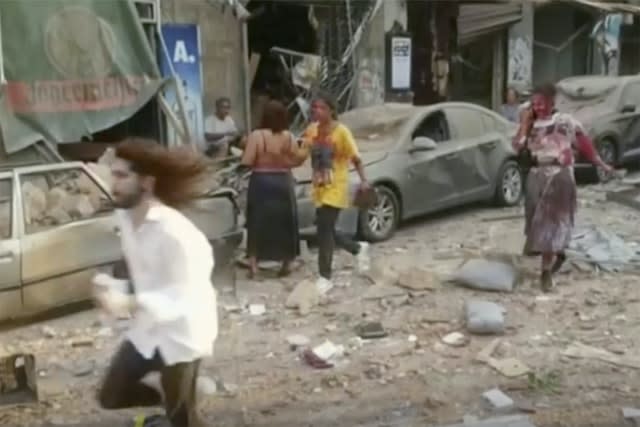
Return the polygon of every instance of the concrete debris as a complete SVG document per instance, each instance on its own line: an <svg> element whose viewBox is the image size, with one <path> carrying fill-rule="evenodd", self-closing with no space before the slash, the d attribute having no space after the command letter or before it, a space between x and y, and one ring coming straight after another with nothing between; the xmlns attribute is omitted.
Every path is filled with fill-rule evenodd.
<svg viewBox="0 0 640 427"><path fill-rule="evenodd" d="M510 358L500 359L488 358L487 364L500 373L506 377L511 378L519 377L525 375L530 372L530 368L522 362L515 358Z"/></svg>
<svg viewBox="0 0 640 427"><path fill-rule="evenodd" d="M304 280L297 285L288 297L285 305L288 308L298 309L300 314L304 316L310 313L312 308L320 302L320 295L315 285L316 284L309 280Z"/></svg>
<svg viewBox="0 0 640 427"><path fill-rule="evenodd" d="M389 335L380 322L366 322L359 324L356 328L356 332L360 338L365 339L376 339L383 338Z"/></svg>
<svg viewBox="0 0 640 427"><path fill-rule="evenodd" d="M632 266L637 268L640 267L640 249L637 243L633 242L627 242L617 235L607 230L594 226L587 226L575 230L567 253L572 258L592 264L602 270L610 272L620 272Z"/></svg>
<svg viewBox="0 0 640 427"><path fill-rule="evenodd" d="M626 419L640 419L640 409L628 407L624 407L622 410L623 416Z"/></svg>
<svg viewBox="0 0 640 427"><path fill-rule="evenodd" d="M446 344L453 347L461 347L466 345L469 343L469 339L464 334L457 332L453 332L442 337L442 341Z"/></svg>
<svg viewBox="0 0 640 427"><path fill-rule="evenodd" d="M468 331L474 334L500 334L504 333L505 326L504 315L505 309L501 306L492 302L477 300L472 300L467 302L465 307L466 317L466 326Z"/></svg>
<svg viewBox="0 0 640 427"><path fill-rule="evenodd" d="M493 340L486 346L481 350L475 358L475 360L480 362L487 363L492 357L494 353L497 349L501 343L501 339L498 338Z"/></svg>
<svg viewBox="0 0 640 427"><path fill-rule="evenodd" d="M596 360L615 365L637 369L640 369L640 362L638 357L634 356L619 356L603 349L594 347L577 342L573 342L562 354L565 356L572 358Z"/></svg>
<svg viewBox="0 0 640 427"><path fill-rule="evenodd" d="M49 326L43 326L42 328L42 332L45 337L48 338L54 338L58 335L56 330L53 327Z"/></svg>
<svg viewBox="0 0 640 427"><path fill-rule="evenodd" d="M22 191L24 202L24 216L26 225L32 225L37 223L39 219L42 219L47 208L47 199L44 190L38 188L30 182L25 182L22 186Z"/></svg>
<svg viewBox="0 0 640 427"><path fill-rule="evenodd" d="M250 304L248 308L249 309L249 313L253 316L261 316L265 314L266 312L266 308L264 304Z"/></svg>
<svg viewBox="0 0 640 427"><path fill-rule="evenodd" d="M488 419L480 420L471 416L466 416L462 424L449 425L445 427L535 427L527 415L512 415L508 416L493 417Z"/></svg>
<svg viewBox="0 0 640 427"><path fill-rule="evenodd" d="M94 339L91 337L80 337L70 340L70 345L73 347L90 347L94 345Z"/></svg>
<svg viewBox="0 0 640 427"><path fill-rule="evenodd" d="M404 296L408 293L406 291L393 286L379 285L374 285L369 287L363 295L363 299L368 300L391 298L396 297Z"/></svg>
<svg viewBox="0 0 640 427"><path fill-rule="evenodd" d="M84 219L92 217L102 206L106 201L106 197L99 188L85 173L60 171L49 176L49 180L35 180L25 182L22 187L24 197L25 215L25 221L28 226L43 227L54 225L61 225L69 222L73 219ZM101 175L111 174L107 167L107 171L102 171Z"/></svg>
<svg viewBox="0 0 640 427"><path fill-rule="evenodd" d="M411 268L401 273L400 273L396 281L396 285L405 288L416 291L437 289L439 285L439 279L437 275L427 270L420 268Z"/></svg>
<svg viewBox="0 0 640 427"><path fill-rule="evenodd" d="M341 357L344 353L344 346L340 345L336 345L327 339L324 343L313 348L313 352L316 356L325 361L329 361L336 358Z"/></svg>
<svg viewBox="0 0 640 427"><path fill-rule="evenodd" d="M81 361L74 366L73 371L74 376L78 377L82 377L90 375L94 372L95 368L95 362L91 361Z"/></svg>
<svg viewBox="0 0 640 427"><path fill-rule="evenodd" d="M471 259L464 263L460 269L452 275L451 280L456 283L474 289L490 291L507 292L513 291L518 279L518 272L514 266L505 262L483 259Z"/></svg>
<svg viewBox="0 0 640 427"><path fill-rule="evenodd" d="M303 335L291 335L286 338L287 342L294 351L298 348L299 348L307 346L310 342L309 338Z"/></svg>
<svg viewBox="0 0 640 427"><path fill-rule="evenodd" d="M496 388L490 390L483 393L483 397L489 402L494 409L499 410L505 410L513 408L515 403L512 399L500 390Z"/></svg>

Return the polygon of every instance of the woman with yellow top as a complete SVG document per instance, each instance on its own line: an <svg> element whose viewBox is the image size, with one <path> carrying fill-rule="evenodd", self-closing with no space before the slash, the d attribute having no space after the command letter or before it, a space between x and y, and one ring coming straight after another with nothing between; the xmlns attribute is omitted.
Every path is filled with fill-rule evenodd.
<svg viewBox="0 0 640 427"><path fill-rule="evenodd" d="M320 95L311 104L312 117L314 121L305 131L302 137L302 145L295 155L294 164L301 164L311 155L313 185L312 196L316 206L317 235L319 250L318 263L320 276L316 283L319 292L325 295L333 286L331 281L333 253L336 245L357 257L359 271L365 271L369 268L368 243L354 241L336 229L336 223L341 210L350 207L349 174L350 164L354 165L360 179L361 191L369 188L353 135L347 127L338 121L334 102L328 96Z"/></svg>

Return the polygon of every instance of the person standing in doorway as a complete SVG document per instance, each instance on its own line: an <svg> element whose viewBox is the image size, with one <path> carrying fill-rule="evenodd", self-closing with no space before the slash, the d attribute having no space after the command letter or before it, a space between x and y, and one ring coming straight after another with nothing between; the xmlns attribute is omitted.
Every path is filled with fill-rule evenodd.
<svg viewBox="0 0 640 427"><path fill-rule="evenodd" d="M336 229L337 220L341 210L350 206L349 169L352 164L355 168L360 179L360 187L363 192L370 188L365 175L363 165L352 133L346 126L338 121L336 106L330 96L321 95L316 97L311 106L313 122L305 131L302 137L302 148L297 151L295 163L302 164L307 157L311 156L313 183L312 196L316 206L316 217L319 252L318 258L319 276L316 285L319 292L324 295L333 287L332 278L332 267L334 250L336 245L357 257L359 271L365 271L369 268L368 243L354 241Z"/></svg>
<svg viewBox="0 0 640 427"><path fill-rule="evenodd" d="M176 208L199 195L207 167L201 156L191 151L179 149L168 150L153 141L129 140L117 146L111 168L113 197L120 229L123 251L130 275L133 294L108 287L115 280L104 275L94 278L97 304L113 313L130 312L133 318L125 339L112 360L98 394L99 403L103 408L112 409L153 406L163 403L171 427L192 427L200 425L196 408L196 381L201 359L211 355L218 330L217 319L217 298L211 279L214 261L212 248L204 234ZM141 379L151 372L161 372L161 391L142 383Z"/></svg>
<svg viewBox="0 0 640 427"><path fill-rule="evenodd" d="M216 158L223 158L227 156L231 144L240 138L240 134L234 120L231 115L231 103L228 97L223 97L216 100L215 105L215 114L207 117L205 121L205 141L206 145L205 152L208 156Z"/></svg>
<svg viewBox="0 0 640 427"><path fill-rule="evenodd" d="M508 88L506 95L506 102L501 106L500 110L500 114L506 119L511 122L516 124L520 122L520 109L519 96L517 91L513 88Z"/></svg>

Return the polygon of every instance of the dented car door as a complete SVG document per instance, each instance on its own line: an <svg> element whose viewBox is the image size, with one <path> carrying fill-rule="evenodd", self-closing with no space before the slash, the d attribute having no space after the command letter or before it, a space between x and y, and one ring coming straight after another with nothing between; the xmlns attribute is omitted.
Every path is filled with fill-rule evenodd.
<svg viewBox="0 0 640 427"><path fill-rule="evenodd" d="M20 244L17 226L15 219L17 215L16 196L15 198L16 188L13 172L2 172L0 176L0 320L5 320L19 315L22 309L22 300L20 284L20 267L21 263Z"/></svg>
<svg viewBox="0 0 640 427"><path fill-rule="evenodd" d="M121 257L120 242L115 230L115 220L112 214L112 203L107 193L92 174L79 163L35 166L21 169L18 174L19 191L23 213L20 219L22 256L22 288L25 314L42 311L53 307L88 299L91 294L90 280L98 269L110 266Z"/></svg>
<svg viewBox="0 0 640 427"><path fill-rule="evenodd" d="M458 191L462 193L464 201L484 198L491 189L495 166L490 159L495 156L495 152L501 148L501 140L498 134L488 132L485 127L481 113L474 109L464 106L455 106L445 109L452 132L452 137L457 141L459 168L454 177Z"/></svg>
<svg viewBox="0 0 640 427"><path fill-rule="evenodd" d="M428 138L436 143L436 148L429 150L422 150L410 145L409 150L410 155L408 169L409 194L417 195L407 202L408 216L417 215L431 211L454 204L460 196L455 180L459 164L458 146L451 138L450 131L444 113L439 110L429 114L420 122L411 136L413 142L420 137Z"/></svg>

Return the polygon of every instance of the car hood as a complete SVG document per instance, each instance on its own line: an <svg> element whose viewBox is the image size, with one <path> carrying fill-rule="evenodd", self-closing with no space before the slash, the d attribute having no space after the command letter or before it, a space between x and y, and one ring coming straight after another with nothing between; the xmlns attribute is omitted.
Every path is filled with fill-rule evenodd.
<svg viewBox="0 0 640 427"><path fill-rule="evenodd" d="M376 163L381 161L388 156L388 150L379 150L377 151L363 151L360 153L360 157L365 167ZM294 169L293 172L294 177L297 183L301 184L311 182L311 167L310 160L308 160L302 165Z"/></svg>

